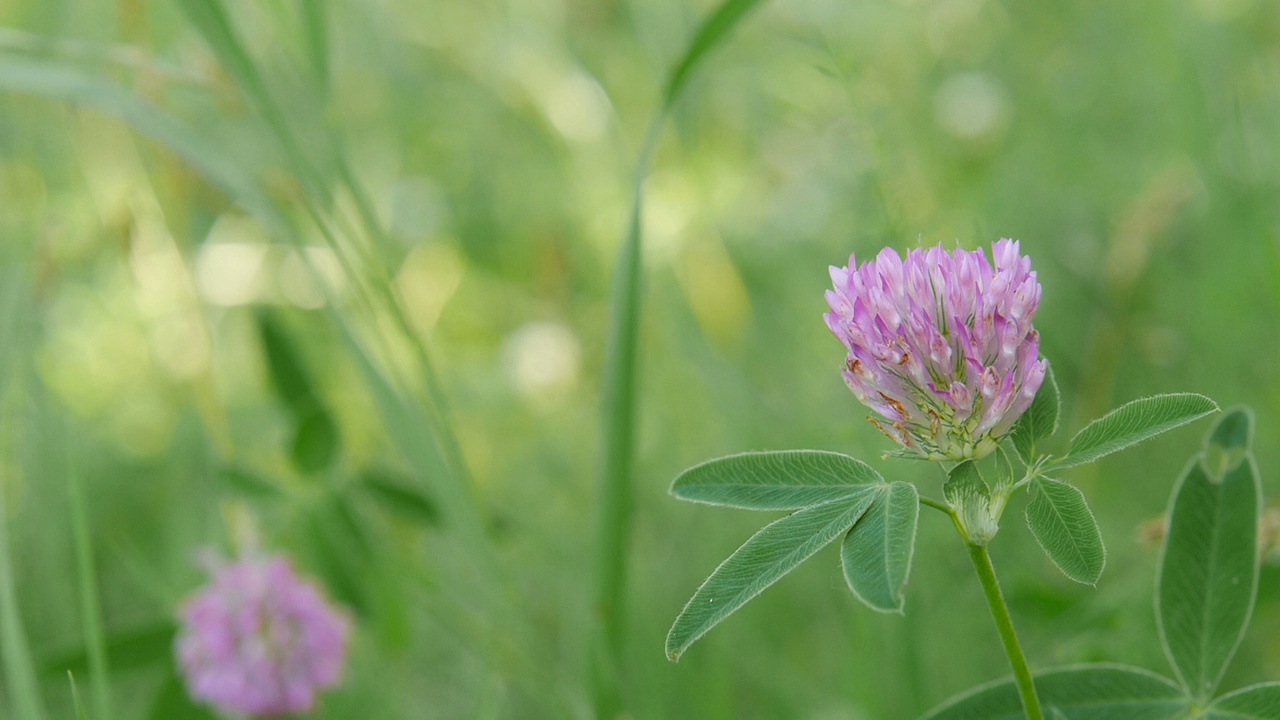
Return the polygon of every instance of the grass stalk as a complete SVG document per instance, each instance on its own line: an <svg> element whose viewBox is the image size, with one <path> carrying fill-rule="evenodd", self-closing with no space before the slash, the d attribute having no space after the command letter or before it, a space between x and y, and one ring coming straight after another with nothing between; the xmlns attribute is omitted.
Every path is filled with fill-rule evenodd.
<svg viewBox="0 0 1280 720"><path fill-rule="evenodd" d="M701 24L666 80L661 105L649 125L637 162L632 189L633 202L627 230L615 265L602 399L602 457L596 529L596 563L595 612L598 627L592 642L592 695L596 719L614 719L623 709L621 678L626 676L623 667L625 651L627 564L633 509L633 466L638 364L637 351L641 312L643 272L643 189L665 121L698 65L716 47L760 0L725 0Z"/></svg>
<svg viewBox="0 0 1280 720"><path fill-rule="evenodd" d="M69 490L80 596L83 630L87 652L94 715L97 720L109 720L113 718L105 637L102 623L96 573L93 563L91 538L79 474L73 466L69 473Z"/></svg>

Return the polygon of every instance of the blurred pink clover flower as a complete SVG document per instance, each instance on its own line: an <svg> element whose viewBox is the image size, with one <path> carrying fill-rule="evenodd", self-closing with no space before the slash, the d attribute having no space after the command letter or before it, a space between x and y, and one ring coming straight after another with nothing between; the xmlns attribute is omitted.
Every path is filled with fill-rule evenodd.
<svg viewBox="0 0 1280 720"><path fill-rule="evenodd" d="M175 651L191 697L221 710L251 717L273 717L310 712L320 691L338 684L341 678L350 627L346 614L328 604L314 584L297 576L288 560L279 556L265 556L211 564L211 581L184 602L179 611L180 625Z"/></svg>

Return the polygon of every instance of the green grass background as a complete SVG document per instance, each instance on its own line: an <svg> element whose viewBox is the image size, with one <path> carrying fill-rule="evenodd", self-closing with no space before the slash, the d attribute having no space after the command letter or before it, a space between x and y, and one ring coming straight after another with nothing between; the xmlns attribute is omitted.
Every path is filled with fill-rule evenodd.
<svg viewBox="0 0 1280 720"><path fill-rule="evenodd" d="M0 407L2 718L73 717L71 669L88 718L201 718L175 683L171 646L175 604L202 581L192 558L201 546L230 551L249 537L291 554L358 618L347 681L314 714L323 718L549 718L589 716L601 392L612 267L627 225L636 159L668 72L713 4L657 0L379 0L161 1L11 0L0 6ZM887 445L838 378L842 353L821 322L827 266L893 248L1020 238L1045 287L1037 325L1063 391L1066 431L1141 394L1185 390L1256 408L1258 461L1271 496L1280 450L1280 6L1263 0L1030 4L981 0L787 0L760 5L703 61L669 116L645 187L644 308L639 333L634 498L621 695L633 718L909 718L968 686L1008 672L962 546L941 515L924 513L905 617L873 615L849 595L830 549L772 588L671 665L661 651L666 628L698 584L764 517L675 503L665 492L678 470L720 453L801 446L845 451L937 497L941 474L917 464L879 460ZM1111 553L1098 589L1072 585L1041 556L1013 504L992 551L1033 667L1108 659L1164 671L1151 605L1156 549L1139 541L1139 526L1162 512L1174 479L1206 429L1197 425L1070 474L1090 498ZM1280 569L1265 568L1254 622L1224 687L1280 677Z"/></svg>

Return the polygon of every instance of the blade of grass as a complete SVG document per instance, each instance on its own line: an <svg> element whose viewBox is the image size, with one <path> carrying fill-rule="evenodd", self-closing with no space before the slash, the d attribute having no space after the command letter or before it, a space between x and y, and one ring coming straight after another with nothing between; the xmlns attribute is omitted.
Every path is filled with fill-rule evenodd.
<svg viewBox="0 0 1280 720"><path fill-rule="evenodd" d="M6 680L14 716L20 720L43 720L46 716L41 698L31 655L19 613L13 577L9 544L8 510L3 483L0 483L0 651L3 655Z"/></svg>
<svg viewBox="0 0 1280 720"><path fill-rule="evenodd" d="M0 655L3 659L4 673L13 716L19 720L44 720L46 714L40 691L35 668L20 616L9 544L9 516L4 479L0 479ZM7 256L2 267L9 269L0 285L6 291L0 301L0 426L5 436L5 448L13 426L3 415L12 379L21 376L22 359L20 355L25 339L24 329L19 326L24 316L21 306L26 284L21 276L24 265Z"/></svg>
<svg viewBox="0 0 1280 720"><path fill-rule="evenodd" d="M597 515L595 608L598 627L593 639L592 690L596 719L615 718L622 706L620 679L625 676L621 666L624 653L626 570L633 502L632 477L635 433L637 354L641 301L643 188L665 120L700 62L724 39L760 0L725 0L700 26L666 80L662 102L650 124L638 158L632 188L632 212L614 269L602 405L602 467L599 483L599 506Z"/></svg>
<svg viewBox="0 0 1280 720"><path fill-rule="evenodd" d="M321 92L327 92L330 74L328 31L328 4L323 0L298 0L297 5L305 32L304 39L307 54Z"/></svg>
<svg viewBox="0 0 1280 720"><path fill-rule="evenodd" d="M309 153L305 152L286 116L274 100L265 81L237 34L221 0L180 0L193 24L255 105L279 140L295 172L317 198L305 204L307 212L330 246L343 259L345 247L334 233L329 220L317 205L328 207L332 205L333 193L321 177ZM376 253L364 252L358 259L372 276L367 284L381 301L412 349L418 362L428 400L424 405L428 428L437 439L452 471L454 481L466 486L470 481L449 417L445 395L425 344L411 326L391 288L389 273ZM331 128L324 128L331 138L326 146L333 149L332 163L342 183L350 193L365 232L380 246L386 247L392 242L377 217L367 193L360 184L341 150L345 146ZM352 260L343 261L349 283L356 288L366 288L360 276L351 269ZM307 19L307 31L313 35L326 29L322 20ZM344 232L353 239L356 235L354 229L345 226ZM312 8L304 12L323 14L322 10ZM342 226L342 218L334 218L333 222ZM311 36L311 44L322 41ZM303 6L317 4L308 0Z"/></svg>
<svg viewBox="0 0 1280 720"><path fill-rule="evenodd" d="M101 618L96 573L93 563L91 539L79 474L73 465L69 472L69 488L82 617L82 625L89 663L90 683L95 717L99 720L110 720L112 715L106 643Z"/></svg>
<svg viewBox="0 0 1280 720"><path fill-rule="evenodd" d="M87 715L84 709L83 705L76 683L74 675L69 669L67 672L73 704L77 720L87 720Z"/></svg>
<svg viewBox="0 0 1280 720"><path fill-rule="evenodd" d="M92 76L73 66L54 62L0 58L0 88L47 97L89 107L120 119L141 134L169 148L207 179L248 211L274 235L300 246L304 244L297 230L260 189L255 180L204 141L199 134L169 114L109 81ZM375 398L392 399L390 403L379 403L385 423L392 428L393 439L424 480L445 484L440 480L453 477L452 468L440 454L435 442L424 442L418 433L397 433L394 428L407 421L412 428L429 428L428 436L437 436L438 422L422 413L412 412L363 347L354 331L338 311L331 296L327 305ZM472 519L457 520L458 524L472 526L474 532L479 532L479 517L474 507L461 513L475 515ZM465 504L472 503L463 490L443 495ZM329 286L309 263L318 287L327 290ZM461 509L446 502L446 514Z"/></svg>
<svg viewBox="0 0 1280 720"><path fill-rule="evenodd" d="M302 259L314 282L327 295L326 309L372 395L392 442L413 469L415 476L441 504L443 525L457 532L462 542L456 545L468 555L455 563L466 570L455 573L471 592L460 591L475 610L477 603L493 610L485 615L505 623L499 633L511 640L500 653L487 658L499 673L533 644L520 642L521 632L512 626L521 620L509 588L505 588L480 507L439 443L454 440L426 404L409 402L361 342L354 327L339 310L331 289L305 252ZM130 93L111 82L64 63L0 58L0 87L89 107L122 120L142 135L169 148L211 183L248 211L275 236L301 247L306 244L292 222L259 187L256 180L217 151L191 128L159 108Z"/></svg>

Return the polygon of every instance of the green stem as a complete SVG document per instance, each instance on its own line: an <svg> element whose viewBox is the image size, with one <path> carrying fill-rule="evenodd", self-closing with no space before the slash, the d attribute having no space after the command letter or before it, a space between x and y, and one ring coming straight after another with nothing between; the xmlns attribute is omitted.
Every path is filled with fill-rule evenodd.
<svg viewBox="0 0 1280 720"><path fill-rule="evenodd" d="M1027 720L1045 720L1028 665L1017 637L986 546L967 543L970 556L983 588L987 601L1013 671Z"/></svg>
<svg viewBox="0 0 1280 720"><path fill-rule="evenodd" d="M954 512L951 507L944 503L925 496L920 496L919 500L922 505L936 509L954 518Z"/></svg>
<svg viewBox="0 0 1280 720"><path fill-rule="evenodd" d="M599 508L596 531L596 579L595 608L598 627L595 640L592 685L595 716L598 720L612 720L622 711L622 686L626 616L624 607L632 507L632 463L634 447L635 398L642 269L641 231L643 184L666 117L665 107L652 121L639 157L633 189L633 205L629 228L615 269L603 398L603 468L599 488Z"/></svg>

